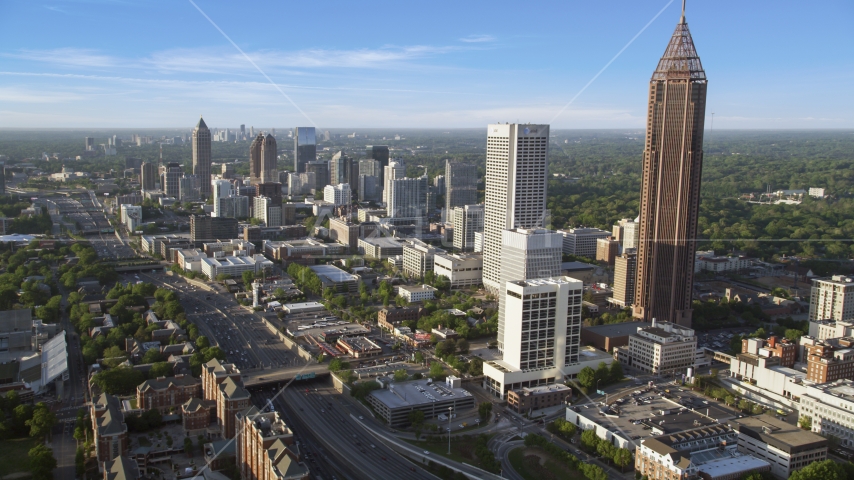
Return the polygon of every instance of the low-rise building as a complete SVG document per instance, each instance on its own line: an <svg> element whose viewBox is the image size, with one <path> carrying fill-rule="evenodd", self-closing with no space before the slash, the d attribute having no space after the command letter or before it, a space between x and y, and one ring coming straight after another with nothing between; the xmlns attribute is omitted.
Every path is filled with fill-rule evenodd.
<svg viewBox="0 0 854 480"><path fill-rule="evenodd" d="M409 414L414 411L423 411L425 419L435 418L439 415L447 414L451 408L454 413L459 413L475 408L475 400L471 393L463 389L451 387L434 383L430 380L417 380L405 382L389 384L387 388L372 391L366 399L377 414L393 427L410 425Z"/></svg>
<svg viewBox="0 0 854 480"><path fill-rule="evenodd" d="M265 268L273 268L273 263L262 255L255 255L253 256L222 256L201 259L201 267L202 273L212 280L223 274L232 277L239 277L246 271L250 271L254 273L259 273Z"/></svg>
<svg viewBox="0 0 854 480"><path fill-rule="evenodd" d="M596 254L597 239L609 237L611 232L595 228L576 228L567 230L557 230L557 232L563 236L563 254L572 255L590 258L594 258Z"/></svg>
<svg viewBox="0 0 854 480"><path fill-rule="evenodd" d="M382 309L378 312L378 326L387 330L392 331L404 321L417 321L421 316L423 309L416 307L400 307L390 306Z"/></svg>
<svg viewBox="0 0 854 480"><path fill-rule="evenodd" d="M251 256L255 255L255 245L251 242L241 239L233 239L229 240L221 240L214 242L209 242L203 243L203 250L206 255L213 258L218 252L222 252L228 255L246 255Z"/></svg>
<svg viewBox="0 0 854 480"><path fill-rule="evenodd" d="M380 355L382 352L382 348L376 343L366 337L346 337L342 336L337 338L336 347L343 351L347 354L355 358L363 358Z"/></svg>
<svg viewBox="0 0 854 480"><path fill-rule="evenodd" d="M360 279L358 275L351 274L333 265L314 265L309 267L319 278L322 284L323 289L330 288L339 294L358 295Z"/></svg>
<svg viewBox="0 0 854 480"><path fill-rule="evenodd" d="M358 243L359 253L364 255L369 258L385 259L394 256L403 254L403 244L391 237L373 237L371 238L359 238Z"/></svg>
<svg viewBox="0 0 854 480"><path fill-rule="evenodd" d="M413 240L403 244L403 272L414 277L421 278L429 272L434 271L434 256L445 252L443 250L432 246L418 240Z"/></svg>
<svg viewBox="0 0 854 480"><path fill-rule="evenodd" d="M434 274L437 276L443 276L447 278L452 289L475 286L482 284L483 268L483 253L458 254L440 253L435 255L434 260Z"/></svg>
<svg viewBox="0 0 854 480"><path fill-rule="evenodd" d="M799 415L810 419L812 432L825 436L831 435L839 439L841 445L849 448L854 447L854 398L854 380L838 380L830 384L808 386L800 397Z"/></svg>
<svg viewBox="0 0 854 480"><path fill-rule="evenodd" d="M216 405L214 401L207 401L197 398L192 398L181 404L181 409L182 425L185 431L189 435L207 429L211 422L212 411L215 411Z"/></svg>
<svg viewBox="0 0 854 480"><path fill-rule="evenodd" d="M318 258L327 257L337 255L344 253L345 248L342 244L332 243L327 243L311 238L303 239L283 241L275 241L263 240L263 246L264 254L271 260L283 262L287 264L294 262L303 265L313 265Z"/></svg>
<svg viewBox="0 0 854 480"><path fill-rule="evenodd" d="M798 345L785 339L780 340L775 336L771 336L767 340L755 338L742 339L742 353L749 353L766 357L779 357L781 366L790 368L794 366L798 356Z"/></svg>
<svg viewBox="0 0 854 480"><path fill-rule="evenodd" d="M563 404L572 393L571 389L565 385L558 383L558 384L529 387L508 391L507 396L507 402L509 407L520 414L529 413L534 410L541 409Z"/></svg>
<svg viewBox="0 0 854 480"><path fill-rule="evenodd" d="M696 274L702 271L717 272L738 271L750 268L753 264L752 260L744 256L716 256L713 251L702 251L696 252L695 257L694 270Z"/></svg>
<svg viewBox="0 0 854 480"><path fill-rule="evenodd" d="M398 294L410 303L421 302L434 299L437 289L428 285L412 286L407 286L403 286L397 287L399 293Z"/></svg>
<svg viewBox="0 0 854 480"><path fill-rule="evenodd" d="M796 426L769 416L756 416L730 420L730 424L738 433L737 443L738 451L768 461L771 465L771 473L780 479L788 479L793 472L815 462L819 462L827 459L828 441L817 434L806 432Z"/></svg>
<svg viewBox="0 0 854 480"><path fill-rule="evenodd" d="M612 352L614 348L619 347L627 346L629 341L629 336L637 333L638 328L646 328L652 324L645 322L625 322L623 323L610 324L587 327L581 329L581 342L585 345L591 345L600 350L608 352Z"/></svg>
<svg viewBox="0 0 854 480"><path fill-rule="evenodd" d="M617 353L617 359L622 363L643 371L655 374L684 372L690 367L694 367L697 347L697 339L693 330L670 322L657 322L654 319L650 327L638 327L637 333L629 336L628 347L616 349Z"/></svg>

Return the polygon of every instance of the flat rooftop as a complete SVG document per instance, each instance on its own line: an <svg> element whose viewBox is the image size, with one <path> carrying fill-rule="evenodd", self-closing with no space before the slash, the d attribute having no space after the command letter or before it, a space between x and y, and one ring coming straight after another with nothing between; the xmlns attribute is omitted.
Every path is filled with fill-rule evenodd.
<svg viewBox="0 0 854 480"><path fill-rule="evenodd" d="M814 433L800 429L797 425L790 424L767 415L748 417L730 420L730 424L741 433L757 439L790 453L828 445L826 439Z"/></svg>
<svg viewBox="0 0 854 480"><path fill-rule="evenodd" d="M583 331L591 332L604 337L615 337L626 336L637 333L637 329L640 327L646 328L651 326L651 324L647 322L627 322L621 323L595 326L589 327L582 327Z"/></svg>
<svg viewBox="0 0 854 480"><path fill-rule="evenodd" d="M440 401L456 399L461 399L472 396L469 392L461 388L451 388L443 384L434 383L430 385L427 380L416 380L407 382L393 383L388 389L374 390L371 394L390 409L433 403L435 401Z"/></svg>
<svg viewBox="0 0 854 480"><path fill-rule="evenodd" d="M403 244L396 239L391 237L373 237L369 238L363 238L359 239L359 240L372 245L381 247L386 248L393 247L391 248L397 247L402 248Z"/></svg>
<svg viewBox="0 0 854 480"><path fill-rule="evenodd" d="M349 337L343 340L343 341L355 350L366 351L381 349L380 345L376 343L365 337Z"/></svg>
<svg viewBox="0 0 854 480"><path fill-rule="evenodd" d="M770 464L764 460L748 455L739 454L738 452L727 452L719 458L703 462L696 459L697 454L691 454L691 460L695 463L701 463L699 471L705 473L712 478L723 478L750 470L754 470L763 468L770 467ZM706 454L706 452L697 452L701 454ZM716 449L711 452L719 452Z"/></svg>
<svg viewBox="0 0 854 480"><path fill-rule="evenodd" d="M332 265L315 265L309 267L312 271L320 277L325 277L330 281L337 283L358 280L358 276L349 273L339 268Z"/></svg>

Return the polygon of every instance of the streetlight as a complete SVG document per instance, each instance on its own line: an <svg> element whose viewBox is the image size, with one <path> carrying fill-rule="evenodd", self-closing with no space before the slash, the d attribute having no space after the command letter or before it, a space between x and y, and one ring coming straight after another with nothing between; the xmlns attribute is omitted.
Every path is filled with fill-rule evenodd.
<svg viewBox="0 0 854 480"><path fill-rule="evenodd" d="M448 439L448 455L452 454L451 453L451 423L453 407L448 408L449 412L449 416Z"/></svg>

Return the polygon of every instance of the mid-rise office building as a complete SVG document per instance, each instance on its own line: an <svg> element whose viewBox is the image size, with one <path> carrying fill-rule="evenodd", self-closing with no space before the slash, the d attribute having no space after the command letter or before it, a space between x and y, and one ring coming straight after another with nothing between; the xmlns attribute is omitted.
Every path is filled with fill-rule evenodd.
<svg viewBox="0 0 854 480"><path fill-rule="evenodd" d="M330 180L329 161L325 160L316 160L308 162L305 166L306 173L313 173L315 182L312 188L315 194L322 192L325 186L331 183Z"/></svg>
<svg viewBox="0 0 854 480"><path fill-rule="evenodd" d="M621 308L625 308L631 306L633 302L635 289L634 283L636 275L637 256L635 250L630 250L616 257L614 263L614 281L613 296L608 300L611 304Z"/></svg>
<svg viewBox="0 0 854 480"><path fill-rule="evenodd" d="M356 185L358 181L359 169L359 164L342 151L338 151L332 158L329 163L330 175L330 184L333 185L344 183L352 185Z"/></svg>
<svg viewBox="0 0 854 480"><path fill-rule="evenodd" d="M505 318L506 311L504 290L508 282L529 279L559 277L561 273L562 256L561 258L562 238L560 234L542 229L517 229L503 231L501 258L501 282L499 302L498 335L498 348L503 351L506 326Z"/></svg>
<svg viewBox="0 0 854 480"><path fill-rule="evenodd" d="M405 273L413 277L422 278L426 273L434 271L434 258L436 254L445 253L444 250L434 247L418 240L413 240L403 245L403 269Z"/></svg>
<svg viewBox="0 0 854 480"><path fill-rule="evenodd" d="M612 237L619 242L623 250L628 249L636 249L639 238L639 230L638 225L639 218L634 220L626 218L624 218L612 227Z"/></svg>
<svg viewBox="0 0 854 480"><path fill-rule="evenodd" d="M358 200L360 202L379 202L382 198L382 187L378 176L363 175L359 175L359 181L357 190Z"/></svg>
<svg viewBox="0 0 854 480"><path fill-rule="evenodd" d="M140 226L142 222L142 207L128 204L122 204L120 207L120 213L121 221L125 226L129 232L134 232L138 226Z"/></svg>
<svg viewBox="0 0 854 480"><path fill-rule="evenodd" d="M698 224L703 153L703 139L707 86L707 79L687 25L684 12L650 81L641 195L636 290L632 315L647 321L656 318L690 327L693 292L694 264Z"/></svg>
<svg viewBox="0 0 854 480"><path fill-rule="evenodd" d="M302 173L307 171L306 166L309 162L313 162L317 160L316 155L316 136L314 127L296 127L294 131L294 168L297 173Z"/></svg>
<svg viewBox="0 0 854 480"><path fill-rule="evenodd" d="M502 399L508 390L563 382L566 377L574 376L579 370L582 282L568 277L552 277L507 282L505 288L505 317L503 359L484 362L484 387Z"/></svg>
<svg viewBox="0 0 854 480"><path fill-rule="evenodd" d="M358 175L364 175L373 176L379 178L382 176L382 167L378 161L369 158L359 160Z"/></svg>
<svg viewBox="0 0 854 480"><path fill-rule="evenodd" d="M194 175L185 175L179 179L179 195L178 199L183 202L197 201L200 197L200 181L198 177Z"/></svg>
<svg viewBox="0 0 854 480"><path fill-rule="evenodd" d="M475 234L484 232L484 205L465 205L465 206L453 208L453 222L454 226L453 235L453 247L464 251L473 251L475 246Z"/></svg>
<svg viewBox="0 0 854 480"><path fill-rule="evenodd" d="M814 279L812 282L809 317L809 321L826 320L831 320L839 322L854 322L854 277L837 275L827 279Z"/></svg>
<svg viewBox="0 0 854 480"><path fill-rule="evenodd" d="M334 185L327 185L324 189L324 201L328 202L336 206L340 206L349 205L351 202L351 193L350 184L345 183Z"/></svg>
<svg viewBox="0 0 854 480"><path fill-rule="evenodd" d="M607 231L596 228L575 228L567 230L557 230L563 237L563 253L565 254L585 257L590 258L596 258L597 239L610 237L611 233Z"/></svg>
<svg viewBox="0 0 854 480"><path fill-rule="evenodd" d="M201 117L192 134L192 158L193 174L199 178L200 186L200 195L205 198L209 197L211 193L211 133Z"/></svg>
<svg viewBox="0 0 854 480"><path fill-rule="evenodd" d="M518 228L525 229L543 227L546 213L549 125L492 124L488 126L485 199L484 242L484 286L495 295L500 294L502 258L502 232L507 229Z"/></svg>
<svg viewBox="0 0 854 480"><path fill-rule="evenodd" d="M231 197L219 198L214 199L214 211L211 216L220 217L244 219L250 217L251 211L249 197L245 196L229 196Z"/></svg>
<svg viewBox="0 0 854 480"><path fill-rule="evenodd" d="M289 172L287 181L288 189L288 194L292 196L298 196L314 194L317 186L316 176L315 172L297 173Z"/></svg>
<svg viewBox="0 0 854 480"><path fill-rule="evenodd" d="M171 197L176 199L180 198L180 181L184 174L181 165L175 162L172 162L162 167L161 182L162 190L167 197Z"/></svg>
<svg viewBox="0 0 854 480"><path fill-rule="evenodd" d="M191 241L197 248L201 248L204 243L215 241L219 239L231 239L237 237L237 219L233 218L219 218L197 215L190 215L190 221Z"/></svg>
<svg viewBox="0 0 854 480"><path fill-rule="evenodd" d="M228 197L234 194L234 190L232 182L225 180L214 180L212 183L212 198L216 199Z"/></svg>
<svg viewBox="0 0 854 480"><path fill-rule="evenodd" d="M744 417L728 421L734 430L738 432L737 447L739 452L764 460L771 464L771 472L776 478L787 479L791 477L792 472L799 470L814 462L819 462L827 459L828 441L815 433L806 432L794 425L767 415L751 417ZM845 415L850 417L850 412Z"/></svg>
<svg viewBox="0 0 854 480"><path fill-rule="evenodd" d="M604 262L610 265L614 265L615 259L619 252L620 245L618 241L610 237L605 238L599 238L596 242L596 260Z"/></svg>
<svg viewBox="0 0 854 480"><path fill-rule="evenodd" d="M471 164L452 162L446 159L445 164L445 174L442 180L445 192L445 209L448 222L455 223L455 219L452 216L455 208L478 203L477 194L477 186L478 180L477 169L475 165Z"/></svg>
<svg viewBox="0 0 854 480"><path fill-rule="evenodd" d="M144 191L151 191L156 189L156 183L158 182L157 175L157 164L150 162L146 162L141 165L140 174L140 188Z"/></svg>
<svg viewBox="0 0 854 480"><path fill-rule="evenodd" d="M441 253L434 256L434 272L435 276L443 276L447 278L452 289L476 286L482 284L483 262L483 255L475 253L452 254L446 253Z"/></svg>
<svg viewBox="0 0 854 480"><path fill-rule="evenodd" d="M669 322L659 322L653 321L649 327L639 327L637 333L629 336L629 343L627 347L620 347L616 349L618 353L617 358L622 363L651 374L678 373L684 373L695 364L697 345L697 337L692 329Z"/></svg>
<svg viewBox="0 0 854 480"><path fill-rule="evenodd" d="M282 203L272 198L264 196L254 196L253 211L253 217L265 223L265 226L271 227L282 226Z"/></svg>

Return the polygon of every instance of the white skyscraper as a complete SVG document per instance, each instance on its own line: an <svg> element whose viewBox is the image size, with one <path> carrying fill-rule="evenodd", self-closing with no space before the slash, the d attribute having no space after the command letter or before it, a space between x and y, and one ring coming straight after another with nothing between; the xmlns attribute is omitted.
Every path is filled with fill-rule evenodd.
<svg viewBox="0 0 854 480"><path fill-rule="evenodd" d="M404 178L406 173L406 169L403 163L399 160L393 160L384 169L383 202L387 204L389 203L388 197L391 190L390 185L391 180L398 178Z"/></svg>
<svg viewBox="0 0 854 480"><path fill-rule="evenodd" d="M495 295L499 295L502 263L501 251L502 233L505 229L519 228L534 228L544 226L546 214L547 176L549 125L492 124L488 126L485 198L484 243L484 286Z"/></svg>
<svg viewBox="0 0 854 480"><path fill-rule="evenodd" d="M228 180L216 180L212 182L212 191L213 205L214 209L211 216L216 217L227 217L221 209L221 204L218 200L230 197L234 194L233 185Z"/></svg>
<svg viewBox="0 0 854 480"><path fill-rule="evenodd" d="M254 203L253 208L254 218L258 219L264 222L267 227L282 226L282 209L281 204L268 197L260 196L256 196L254 199Z"/></svg>
<svg viewBox="0 0 854 480"><path fill-rule="evenodd" d="M411 219L415 221L426 221L428 210L427 202L428 180L426 175L416 178L394 178L388 182L387 203L387 213L388 217L402 219L402 218Z"/></svg>
<svg viewBox="0 0 854 480"><path fill-rule="evenodd" d="M562 235L545 229L514 229L502 231L501 260L501 273L499 295L498 344L499 350L503 351L506 336L512 338L504 332L511 331L516 327L507 324L516 321L511 317L506 317L505 292L507 282L539 278L559 276L561 272L562 250Z"/></svg>

